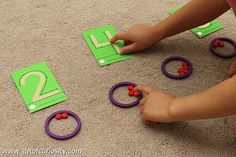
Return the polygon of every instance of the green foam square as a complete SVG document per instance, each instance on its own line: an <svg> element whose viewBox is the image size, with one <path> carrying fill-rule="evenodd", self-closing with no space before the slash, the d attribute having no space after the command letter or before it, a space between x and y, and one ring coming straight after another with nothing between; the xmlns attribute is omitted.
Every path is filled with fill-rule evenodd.
<svg viewBox="0 0 236 157"><path fill-rule="evenodd" d="M109 42L108 34L107 36L106 32L109 32L111 36L114 36L116 33L116 29L111 25L107 25L98 28L89 30L82 32L82 34L89 47L100 66L103 66L111 64L116 62L121 61L132 58L134 56L130 54L124 55L119 54L119 53L112 43L111 45ZM91 36L93 36L97 42L97 43L103 45L101 44L107 43L107 45L99 47L97 47L93 40ZM123 41L119 40L116 44L119 48L121 48L125 46Z"/></svg>
<svg viewBox="0 0 236 157"><path fill-rule="evenodd" d="M222 29L223 27L220 23L215 20L212 21L205 25L209 25L210 26L203 28L199 28L202 26L195 28L191 29L192 32L200 38L204 37L212 33L213 33L218 30Z"/></svg>
<svg viewBox="0 0 236 157"><path fill-rule="evenodd" d="M67 99L64 93L57 82L51 71L45 61L40 63L36 64L20 70L16 71L11 74L13 80L25 103L30 113L32 113L42 109L53 105L60 102L67 100Z"/></svg>
<svg viewBox="0 0 236 157"><path fill-rule="evenodd" d="M212 21L204 25L191 29L191 30L194 34L200 38L202 38L208 35L217 31L218 30L222 29L223 27L220 23L215 20ZM173 9L168 12L169 14L173 14L177 12L182 6L180 6L178 7ZM206 27L203 26L208 26Z"/></svg>

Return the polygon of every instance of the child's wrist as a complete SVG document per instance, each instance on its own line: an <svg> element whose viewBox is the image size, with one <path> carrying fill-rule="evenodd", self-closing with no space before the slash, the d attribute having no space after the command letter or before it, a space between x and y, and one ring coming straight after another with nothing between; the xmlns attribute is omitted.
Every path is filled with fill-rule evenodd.
<svg viewBox="0 0 236 157"><path fill-rule="evenodd" d="M171 103L169 107L168 113L171 120L172 121L174 122L179 121L178 118L177 113L179 112L177 110L179 109L175 106L180 106L178 105L179 103L179 98L175 98Z"/></svg>
<svg viewBox="0 0 236 157"><path fill-rule="evenodd" d="M161 24L157 24L151 27L153 31L153 35L154 35L157 41L159 41L167 37L165 36L166 32L165 26L164 28Z"/></svg>

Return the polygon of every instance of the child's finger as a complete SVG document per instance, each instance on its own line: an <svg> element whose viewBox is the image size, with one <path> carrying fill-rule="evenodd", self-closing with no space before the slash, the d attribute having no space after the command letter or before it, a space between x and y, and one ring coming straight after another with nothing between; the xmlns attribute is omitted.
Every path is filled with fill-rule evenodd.
<svg viewBox="0 0 236 157"><path fill-rule="evenodd" d="M133 44L126 46L123 48L121 48L120 52L121 54L125 54L137 51L136 45L134 42Z"/></svg>
<svg viewBox="0 0 236 157"><path fill-rule="evenodd" d="M145 120L143 120L143 123L146 124L151 124L149 125L153 124L156 124L156 122Z"/></svg>
<svg viewBox="0 0 236 157"><path fill-rule="evenodd" d="M132 44L133 43L127 40L124 40L125 47L126 46L127 46Z"/></svg>
<svg viewBox="0 0 236 157"><path fill-rule="evenodd" d="M142 120L144 124L155 124L153 122L143 119Z"/></svg>
<svg viewBox="0 0 236 157"><path fill-rule="evenodd" d="M148 121L149 121L147 117L146 118L145 114L142 113L141 115L141 119L142 119L144 123Z"/></svg>
<svg viewBox="0 0 236 157"><path fill-rule="evenodd" d="M133 89L135 90L143 92L149 94L156 91L157 90L153 88L148 86L142 85L138 85L140 86L137 86Z"/></svg>
<svg viewBox="0 0 236 157"><path fill-rule="evenodd" d="M147 99L147 96L145 97L140 101L140 105L143 106L145 103Z"/></svg>
<svg viewBox="0 0 236 157"><path fill-rule="evenodd" d="M141 118L144 124L155 124L157 122L151 121L151 119L148 119L143 113L141 116Z"/></svg>
<svg viewBox="0 0 236 157"><path fill-rule="evenodd" d="M114 37L110 39L110 43L114 43L119 40L128 40L128 35L125 31L125 33L117 33Z"/></svg>
<svg viewBox="0 0 236 157"><path fill-rule="evenodd" d="M140 115L142 115L144 111L144 106L141 106L140 109Z"/></svg>

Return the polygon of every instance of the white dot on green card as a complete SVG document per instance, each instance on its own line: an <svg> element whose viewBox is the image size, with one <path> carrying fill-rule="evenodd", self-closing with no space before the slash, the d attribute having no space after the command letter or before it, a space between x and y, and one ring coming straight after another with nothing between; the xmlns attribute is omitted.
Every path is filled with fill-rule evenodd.
<svg viewBox="0 0 236 157"><path fill-rule="evenodd" d="M202 32L197 32L198 35L202 35Z"/></svg>
<svg viewBox="0 0 236 157"><path fill-rule="evenodd" d="M104 62L105 64L105 60L101 59L103 60L98 61L103 64Z"/></svg>
<svg viewBox="0 0 236 157"><path fill-rule="evenodd" d="M32 110L36 108L37 107L33 104L34 105L30 105L30 109Z"/></svg>

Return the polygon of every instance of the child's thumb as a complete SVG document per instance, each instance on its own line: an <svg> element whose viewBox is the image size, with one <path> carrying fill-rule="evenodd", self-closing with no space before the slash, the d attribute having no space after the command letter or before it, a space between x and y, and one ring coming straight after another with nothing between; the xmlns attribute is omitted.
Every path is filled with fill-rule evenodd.
<svg viewBox="0 0 236 157"><path fill-rule="evenodd" d="M134 42L133 44L131 44L120 49L120 53L122 54L126 54L137 51L137 48Z"/></svg>
<svg viewBox="0 0 236 157"><path fill-rule="evenodd" d="M110 39L110 43L114 43L119 40L128 40L128 36L127 33L117 33L115 36Z"/></svg>

